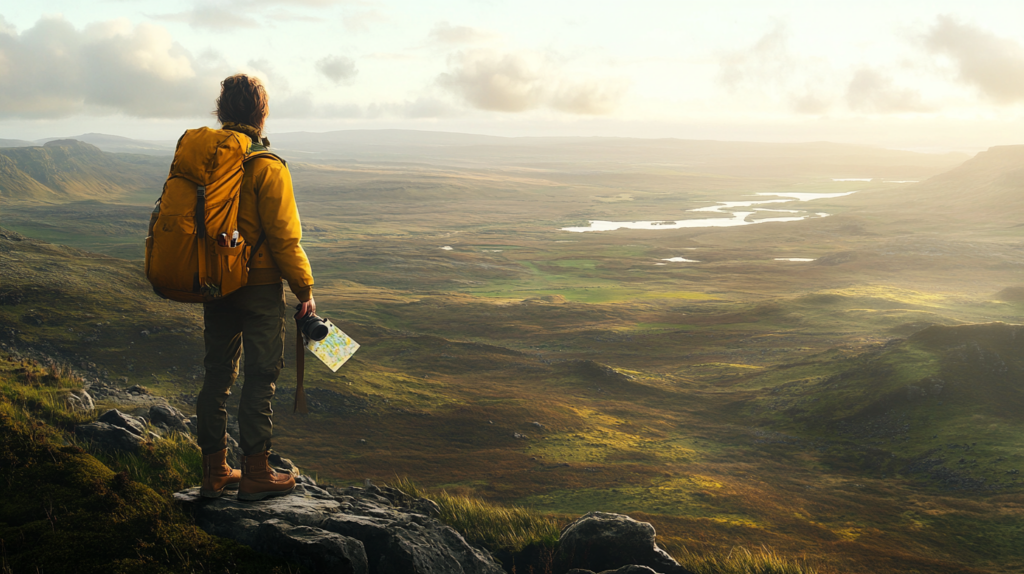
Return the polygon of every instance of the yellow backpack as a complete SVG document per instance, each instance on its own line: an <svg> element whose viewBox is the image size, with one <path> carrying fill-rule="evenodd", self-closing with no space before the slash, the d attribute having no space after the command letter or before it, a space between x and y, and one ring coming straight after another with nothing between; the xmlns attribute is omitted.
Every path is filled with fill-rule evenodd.
<svg viewBox="0 0 1024 574"><path fill-rule="evenodd" d="M281 160L261 146L254 145L249 137L240 133L203 127L185 132L178 142L168 178L150 220L149 235L146 239L145 274L158 295L175 301L196 303L212 301L230 294L246 284L248 278L250 253L255 253L266 239L265 234L261 234L255 246L250 247L237 232L238 205L245 162L257 156L269 156Z"/></svg>

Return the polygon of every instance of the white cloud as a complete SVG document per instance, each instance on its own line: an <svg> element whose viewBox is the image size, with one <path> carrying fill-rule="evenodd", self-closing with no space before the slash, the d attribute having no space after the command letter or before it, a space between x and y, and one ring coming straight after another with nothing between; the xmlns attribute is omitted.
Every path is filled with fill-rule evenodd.
<svg viewBox="0 0 1024 574"><path fill-rule="evenodd" d="M191 9L177 12L151 15L153 19L183 22L194 28L218 31L258 28L267 23L283 20L321 20L324 16L315 12L311 16L308 9L322 9L346 3L345 0L202 0L193 4Z"/></svg>
<svg viewBox="0 0 1024 574"><path fill-rule="evenodd" d="M123 19L91 25L79 30L61 18L45 18L20 34L7 31L0 34L0 117L52 118L84 113L99 114L120 113L137 117L182 117L208 114L217 95L220 80L232 71L220 65L205 65L174 41L165 29L149 24L132 25Z"/></svg>
<svg viewBox="0 0 1024 574"><path fill-rule="evenodd" d="M884 113L919 112L928 111L931 109L923 103L919 92L906 88L898 88L893 85L892 79L873 69L864 68L857 71L848 86L845 98L849 108L856 111Z"/></svg>
<svg viewBox="0 0 1024 574"><path fill-rule="evenodd" d="M571 80L567 78L569 72L539 54L524 51L503 53L490 50L475 50L459 53L449 60L449 71L436 77L436 84L476 109L505 112L519 112L542 107L548 107L569 113L592 115L608 113L614 109L625 90L625 83L619 80L605 79Z"/></svg>
<svg viewBox="0 0 1024 574"><path fill-rule="evenodd" d="M719 56L719 70L718 81L730 94L751 100L758 105L768 102L775 102L801 114L825 114L832 108L834 99L824 87L826 77L831 75L831 70L815 59L794 54L789 47L789 31L783 23L776 23L772 29L747 48L724 53Z"/></svg>
<svg viewBox="0 0 1024 574"><path fill-rule="evenodd" d="M358 73L353 59L343 56L327 56L314 63L317 70L331 81L337 84L346 83L350 83Z"/></svg>
<svg viewBox="0 0 1024 574"><path fill-rule="evenodd" d="M158 20L183 22L194 28L218 31L243 28L258 28L262 25L254 18L247 14L225 7L213 5L200 5L191 10L173 13L154 15L153 18Z"/></svg>
<svg viewBox="0 0 1024 574"><path fill-rule="evenodd" d="M362 33L370 31L376 25L387 22L389 18L381 12L376 10L369 10L346 15L342 21L346 30L352 33Z"/></svg>
<svg viewBox="0 0 1024 574"><path fill-rule="evenodd" d="M788 48L788 32L783 24L777 23L774 28L747 49L725 53L720 56L719 82L730 91L735 92L750 84L775 83L789 74L794 66L794 59Z"/></svg>
<svg viewBox="0 0 1024 574"><path fill-rule="evenodd" d="M476 28L465 26L453 26L446 21L436 23L428 36L430 41L440 44L468 44L484 42L497 38L497 34Z"/></svg>
<svg viewBox="0 0 1024 574"><path fill-rule="evenodd" d="M993 101L1004 104L1024 100L1024 49L1019 42L997 36L978 27L960 23L950 16L940 16L923 39L924 46L933 53L947 56L955 62L958 68L958 81L974 87Z"/></svg>

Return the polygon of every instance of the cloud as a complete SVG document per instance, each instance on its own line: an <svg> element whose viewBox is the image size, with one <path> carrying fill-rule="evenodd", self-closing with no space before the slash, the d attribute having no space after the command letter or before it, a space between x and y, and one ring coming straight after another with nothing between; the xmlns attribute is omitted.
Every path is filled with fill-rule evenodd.
<svg viewBox="0 0 1024 574"><path fill-rule="evenodd" d="M920 93L910 89L902 89L894 87L890 78L874 70L865 68L857 71L848 86L845 99L849 108L856 111L883 113L917 112L928 111L931 109L922 103Z"/></svg>
<svg viewBox="0 0 1024 574"><path fill-rule="evenodd" d="M541 68L543 62L524 54L498 54L477 52L468 54L459 54L454 71L438 75L437 82L440 86L459 96L475 108L492 111L519 112L539 106L543 100L545 78Z"/></svg>
<svg viewBox="0 0 1024 574"><path fill-rule="evenodd" d="M388 21L389 19L386 15L376 10L372 10L350 14L345 16L342 21L346 30L353 33L363 33L368 31L376 24L380 24Z"/></svg>
<svg viewBox="0 0 1024 574"><path fill-rule="evenodd" d="M345 83L350 83L358 73L353 59L343 56L328 56L317 61L315 64L316 69L327 78L336 84Z"/></svg>
<svg viewBox="0 0 1024 574"><path fill-rule="evenodd" d="M344 0L204 0L194 3L191 9L179 12L149 15L154 19L168 21L183 22L194 28L221 31L233 29L248 29L262 27L265 22L273 22L283 20L321 20L322 18L302 14L293 10L298 9L326 8L345 3Z"/></svg>
<svg viewBox="0 0 1024 574"><path fill-rule="evenodd" d="M219 87L219 81L233 71L218 63L208 64L197 59L173 40L166 30L151 24L140 24L134 27L124 19L94 24L79 30L61 18L44 18L20 35L7 30L0 34L0 117L52 118L84 113L104 114L119 113L137 117L183 117L205 115L212 109Z"/></svg>
<svg viewBox="0 0 1024 574"><path fill-rule="evenodd" d="M153 16L154 19L186 23L193 28L219 31L224 30L242 28L257 28L261 26L259 22L250 16L228 9L215 6L200 6L188 11Z"/></svg>
<svg viewBox="0 0 1024 574"><path fill-rule="evenodd" d="M469 44L487 41L498 37L490 32L483 30L466 26L453 26L446 21L436 23L427 38L433 42L441 44Z"/></svg>
<svg viewBox="0 0 1024 574"><path fill-rule="evenodd" d="M586 83L564 85L551 95L550 104L552 108L568 113L586 115L603 115L611 113L625 92L625 85L620 82L584 82Z"/></svg>
<svg viewBox="0 0 1024 574"><path fill-rule="evenodd" d="M736 92L745 84L754 83L777 82L781 76L787 76L794 65L793 58L788 49L788 31L783 23L776 23L775 27L747 49L725 53L720 56L719 83L732 92Z"/></svg>
<svg viewBox="0 0 1024 574"><path fill-rule="evenodd" d="M500 53L488 50L476 50L468 52L460 52L449 60L450 71L437 76L436 84L474 108L491 111L508 112L521 112L542 107L548 107L569 113L594 115L608 113L615 107L625 90L625 83L615 80L570 81L566 77L566 71L538 54L527 52Z"/></svg>
<svg viewBox="0 0 1024 574"><path fill-rule="evenodd" d="M730 94L752 98L759 104L766 102L776 102L797 113L820 115L832 109L834 98L829 96L823 86L827 77L831 75L831 70L815 59L796 55L789 49L789 32L785 24L777 22L772 29L747 48L724 53L719 56L719 66L718 83Z"/></svg>
<svg viewBox="0 0 1024 574"><path fill-rule="evenodd" d="M976 87L983 94L998 103L1007 104L1024 99L1024 48L1018 42L997 36L977 27L960 23L950 16L940 16L923 39L924 46L933 53L947 56L956 63L959 73L958 79L963 83Z"/></svg>

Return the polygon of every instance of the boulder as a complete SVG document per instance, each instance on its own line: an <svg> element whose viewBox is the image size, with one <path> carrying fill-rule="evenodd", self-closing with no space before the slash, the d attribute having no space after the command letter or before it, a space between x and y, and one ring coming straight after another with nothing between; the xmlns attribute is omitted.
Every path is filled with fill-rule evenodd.
<svg viewBox="0 0 1024 574"><path fill-rule="evenodd" d="M625 515L597 512L590 512L564 528L561 533L555 559L556 571L564 572L573 568L588 569L597 573L633 565L649 567L660 574L692 574L692 572L682 567L655 543L656 532L651 524L637 521Z"/></svg>
<svg viewBox="0 0 1024 574"><path fill-rule="evenodd" d="M139 447L146 442L142 437L123 428L104 422L97 421L91 423L75 426L75 433L79 440L85 441L102 450L111 451L118 450L126 452L137 452Z"/></svg>
<svg viewBox="0 0 1024 574"><path fill-rule="evenodd" d="M65 399L69 408L73 411L89 412L95 409L95 404L90 394L84 390L71 390Z"/></svg>
<svg viewBox="0 0 1024 574"><path fill-rule="evenodd" d="M235 438L228 434L227 433L226 438L227 447L226 462L233 468L241 468L243 452Z"/></svg>
<svg viewBox="0 0 1024 574"><path fill-rule="evenodd" d="M110 409L102 414L97 420L125 430L141 437L146 435L146 423L144 419L127 414L115 409Z"/></svg>
<svg viewBox="0 0 1024 574"><path fill-rule="evenodd" d="M149 420L155 425L164 425L167 429L184 433L188 433L188 428L185 423L188 420L186 416L175 408L165 404L151 406L148 412Z"/></svg>
<svg viewBox="0 0 1024 574"><path fill-rule="evenodd" d="M239 423L236 417L228 413L226 416L226 431L228 435L234 438L236 442L240 440L240 430Z"/></svg>
<svg viewBox="0 0 1024 574"><path fill-rule="evenodd" d="M566 574L661 574L647 566L627 565L614 570L608 570L598 573L596 573L590 570L579 568L574 568L568 571Z"/></svg>
<svg viewBox="0 0 1024 574"><path fill-rule="evenodd" d="M627 565L614 570L607 570L598 574L662 574L647 566L633 565Z"/></svg>
<svg viewBox="0 0 1024 574"><path fill-rule="evenodd" d="M196 488L176 493L173 497L192 512L198 526L211 534L233 539L263 552L293 552L290 556L312 557L311 548L332 548L335 555L343 548L351 550L353 545L346 540L359 541L364 549L368 571L377 574L504 574L503 569L487 552L472 546L455 530L415 510L414 499L396 490L350 488L341 490L314 486L303 479L292 494L251 503L238 501L232 491L217 499L203 499ZM358 560L354 554L347 554L354 568ZM318 569L309 564L313 571L336 571Z"/></svg>
<svg viewBox="0 0 1024 574"><path fill-rule="evenodd" d="M311 571L335 574L369 574L367 555L362 543L358 540L327 531L319 528L306 526L295 526L278 519L270 519L256 526L252 547L259 551L288 560L307 568Z"/></svg>
<svg viewBox="0 0 1024 574"><path fill-rule="evenodd" d="M299 468L289 459L281 457L277 452L270 452L268 456L268 464L277 470L290 472L294 475L300 475ZM313 484L315 487L315 482Z"/></svg>

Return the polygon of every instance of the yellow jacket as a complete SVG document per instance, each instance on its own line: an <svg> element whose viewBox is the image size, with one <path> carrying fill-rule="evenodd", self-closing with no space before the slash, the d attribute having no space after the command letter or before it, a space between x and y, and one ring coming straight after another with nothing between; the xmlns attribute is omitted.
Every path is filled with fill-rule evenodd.
<svg viewBox="0 0 1024 574"><path fill-rule="evenodd" d="M256 157L246 162L239 196L238 228L246 243L255 246L262 232L266 232L266 239L260 249L250 256L250 269L247 285L261 285L279 283L283 278L287 281L291 290L301 302L305 302L312 298L312 286L314 282L308 257L300 244L302 236L301 225L290 174L286 164L272 157Z"/></svg>

